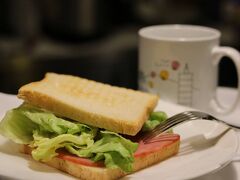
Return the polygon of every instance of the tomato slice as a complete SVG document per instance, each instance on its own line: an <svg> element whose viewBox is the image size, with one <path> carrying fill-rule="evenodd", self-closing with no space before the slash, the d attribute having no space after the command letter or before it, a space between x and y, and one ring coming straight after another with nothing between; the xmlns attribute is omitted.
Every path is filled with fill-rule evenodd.
<svg viewBox="0 0 240 180"><path fill-rule="evenodd" d="M147 143L145 143L142 141L139 142L139 145L137 150L134 154L134 156L135 158L145 156L149 154L160 150L172 144L180 139L180 136L176 134L164 134L160 136L151 140L151 142Z"/></svg>
<svg viewBox="0 0 240 180"><path fill-rule="evenodd" d="M134 154L135 159L136 158L145 156L149 154L160 150L161 149L166 147L179 140L180 138L180 136L176 134L164 134L154 139L153 138L151 143L145 143L142 141L139 142L139 145L137 150ZM70 161L74 163L83 165L87 166L96 167L105 167L104 162L100 161L101 162L95 162L91 160L86 158L82 158L68 153L63 151L60 151L58 157L59 158L65 160Z"/></svg>
<svg viewBox="0 0 240 180"><path fill-rule="evenodd" d="M99 161L101 162L95 162L89 159L85 158L78 157L73 155L67 154L60 152L58 156L58 158L65 160L70 161L77 164L81 164L86 166L97 167L103 167L105 166L103 162Z"/></svg>

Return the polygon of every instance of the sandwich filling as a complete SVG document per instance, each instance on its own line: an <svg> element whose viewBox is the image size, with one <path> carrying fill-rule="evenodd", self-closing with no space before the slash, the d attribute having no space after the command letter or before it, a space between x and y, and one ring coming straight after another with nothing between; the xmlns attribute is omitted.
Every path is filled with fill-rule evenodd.
<svg viewBox="0 0 240 180"><path fill-rule="evenodd" d="M0 124L0 134L4 135L19 144L24 144L30 146L32 150L31 154L34 159L39 161L46 162L62 154L58 152L64 151L82 158L87 158L95 162L103 162L106 168L120 168L126 172L131 172L134 159L134 153L138 150L139 144L123 137L119 134L87 125L62 117L56 117L53 113L37 107L25 103L20 106L7 112ZM152 129L167 118L166 114L162 112L153 112L148 121L146 121L141 131L147 131Z"/></svg>

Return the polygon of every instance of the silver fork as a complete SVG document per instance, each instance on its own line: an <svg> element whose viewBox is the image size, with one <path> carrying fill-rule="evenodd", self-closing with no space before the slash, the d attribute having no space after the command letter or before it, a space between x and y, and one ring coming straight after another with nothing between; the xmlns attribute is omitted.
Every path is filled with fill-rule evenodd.
<svg viewBox="0 0 240 180"><path fill-rule="evenodd" d="M231 127L233 127L237 128L237 127L230 125L223 121L218 119L215 117L211 115L204 112L196 111L186 111L181 113L180 113L173 116L169 118L165 121L157 126L151 131L148 132L144 134L141 138L145 144L146 143L151 142L152 139L156 137L160 134L165 132L171 128L183 123L194 120L200 120L198 119L207 120L211 120L220 122L225 124Z"/></svg>

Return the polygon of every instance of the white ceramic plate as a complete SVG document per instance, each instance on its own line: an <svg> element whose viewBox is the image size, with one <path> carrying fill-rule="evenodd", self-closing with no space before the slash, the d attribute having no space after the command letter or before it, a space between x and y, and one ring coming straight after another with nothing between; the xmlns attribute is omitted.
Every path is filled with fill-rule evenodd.
<svg viewBox="0 0 240 180"><path fill-rule="evenodd" d="M236 132L232 130L224 131L227 129L225 125L221 125L215 122L198 120L199 121L193 121L174 128L174 132L175 132L181 135L181 142L180 151L178 155L151 167L143 170L135 174L130 175L126 178L135 179L142 179L140 180L148 179L155 180L159 179L170 180L181 180L190 179L202 176L209 173L219 170L229 163L236 154L238 146L238 138Z"/></svg>
<svg viewBox="0 0 240 180"><path fill-rule="evenodd" d="M237 133L232 130L227 130L227 127L218 123L209 121L192 121L179 126L173 130L181 135L181 145L179 154L160 163L133 174L125 177L124 179L148 179L155 180L153 179L175 180L196 178L209 173L217 171L229 163L235 155L238 147L238 140ZM15 144L0 136L0 177L13 179L22 179L26 180L29 179L40 180L45 179L52 180L57 179L66 180L75 179L66 174L40 163L33 161L29 156L18 153L17 149ZM0 116L3 115L5 110L19 104L15 97L0 94L1 98L0 107ZM188 108L160 101L157 108L165 111L170 115L186 110Z"/></svg>

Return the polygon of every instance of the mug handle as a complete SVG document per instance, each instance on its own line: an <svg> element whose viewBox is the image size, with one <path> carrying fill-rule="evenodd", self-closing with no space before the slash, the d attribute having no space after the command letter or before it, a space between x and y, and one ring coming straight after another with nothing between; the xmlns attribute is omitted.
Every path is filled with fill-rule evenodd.
<svg viewBox="0 0 240 180"><path fill-rule="evenodd" d="M237 87L238 93L236 99L230 107L224 107L220 102L216 95L215 95L210 104L214 111L219 114L227 114L235 110L238 105L238 104L240 101L240 53L235 49L230 47L226 47L222 46L224 47L217 47L213 48L212 52L213 58L213 63L216 67L218 65L221 59L221 58L225 56L230 58L234 63L237 71L238 79L238 89Z"/></svg>

